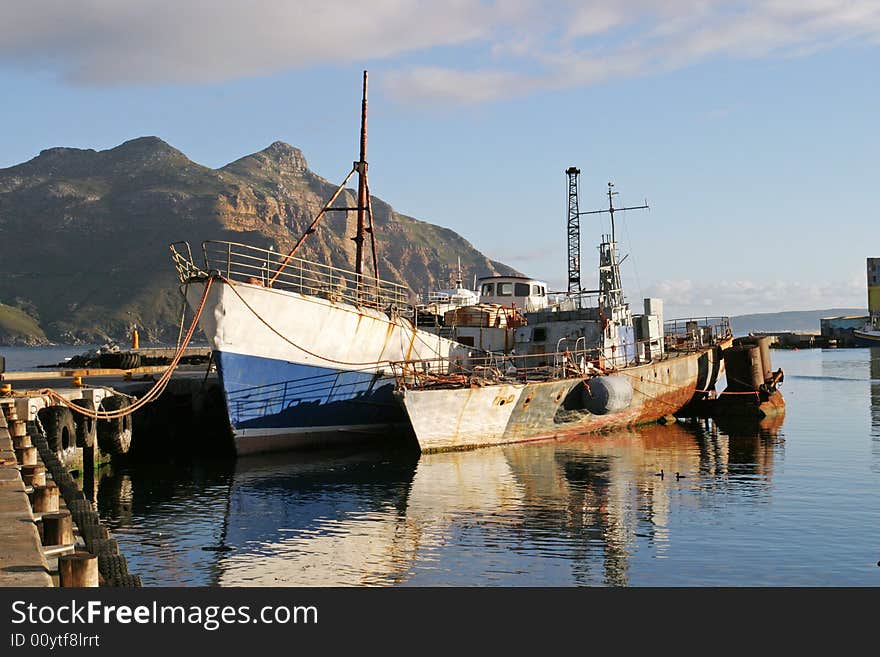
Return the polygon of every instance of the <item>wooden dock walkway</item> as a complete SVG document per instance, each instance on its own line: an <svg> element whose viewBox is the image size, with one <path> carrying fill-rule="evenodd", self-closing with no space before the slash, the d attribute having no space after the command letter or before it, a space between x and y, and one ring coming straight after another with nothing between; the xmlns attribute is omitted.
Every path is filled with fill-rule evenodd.
<svg viewBox="0 0 880 657"><path fill-rule="evenodd" d="M17 465L13 444L4 414L0 412L0 459L3 463L0 467L0 587L50 587L54 585L42 547L33 512Z"/></svg>

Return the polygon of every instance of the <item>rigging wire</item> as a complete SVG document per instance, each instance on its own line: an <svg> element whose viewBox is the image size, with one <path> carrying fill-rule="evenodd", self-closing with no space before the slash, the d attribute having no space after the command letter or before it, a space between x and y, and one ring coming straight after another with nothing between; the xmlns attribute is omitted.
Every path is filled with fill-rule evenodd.
<svg viewBox="0 0 880 657"><path fill-rule="evenodd" d="M639 298L642 299L644 298L635 257L632 257L632 266L636 280L636 285L639 292ZM625 213L621 213L623 214L622 218L629 248L630 254L634 254L633 240L631 239Z"/></svg>

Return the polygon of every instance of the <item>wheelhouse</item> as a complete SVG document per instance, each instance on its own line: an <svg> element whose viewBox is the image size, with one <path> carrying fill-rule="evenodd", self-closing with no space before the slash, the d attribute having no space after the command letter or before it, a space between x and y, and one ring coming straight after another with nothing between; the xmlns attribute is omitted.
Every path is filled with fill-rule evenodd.
<svg viewBox="0 0 880 657"><path fill-rule="evenodd" d="M545 282L525 277L513 276L493 276L479 279L478 286L480 303L497 304L505 306L513 306L526 312L531 312L545 308L549 305L547 291L547 286Z"/></svg>

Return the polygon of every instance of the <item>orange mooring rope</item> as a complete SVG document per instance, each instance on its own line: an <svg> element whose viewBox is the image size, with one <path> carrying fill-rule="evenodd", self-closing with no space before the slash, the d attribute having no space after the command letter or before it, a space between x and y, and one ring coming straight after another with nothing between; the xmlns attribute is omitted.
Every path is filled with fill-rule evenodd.
<svg viewBox="0 0 880 657"><path fill-rule="evenodd" d="M40 393L69 408L73 411L94 419L105 420L119 419L133 413L147 404L152 402L164 391L186 348L193 335L205 305L209 291L213 282L213 277L208 277L202 295L190 326L174 357L168 367L147 393L128 407L114 411L93 411L79 406L70 401L52 389L42 389Z"/></svg>

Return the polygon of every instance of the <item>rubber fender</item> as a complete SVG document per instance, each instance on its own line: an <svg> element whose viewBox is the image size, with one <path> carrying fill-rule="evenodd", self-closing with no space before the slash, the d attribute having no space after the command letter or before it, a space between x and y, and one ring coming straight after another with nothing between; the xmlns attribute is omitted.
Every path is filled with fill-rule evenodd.
<svg viewBox="0 0 880 657"><path fill-rule="evenodd" d="M93 418L74 411L73 415L76 427L76 447L92 447L94 446L97 433L96 420ZM91 412L96 410L94 402L88 399L73 399L72 403Z"/></svg>
<svg viewBox="0 0 880 657"><path fill-rule="evenodd" d="M66 456L76 448L76 430L72 411L64 406L49 406L38 411L38 416L46 434L46 440L50 450L59 455L59 459L64 462Z"/></svg>
<svg viewBox="0 0 880 657"><path fill-rule="evenodd" d="M631 405L633 394L633 388L629 378L618 375L606 375L592 378L584 381L583 394L584 405L592 414L601 415L622 411Z"/></svg>
<svg viewBox="0 0 880 657"><path fill-rule="evenodd" d="M108 369L117 369L128 370L140 367L141 363L141 356L139 353L125 352L108 352L99 355L99 363L100 367Z"/></svg>
<svg viewBox="0 0 880 657"><path fill-rule="evenodd" d="M97 438L99 447L101 451L112 456L121 456L127 454L131 448L133 423L131 413L121 418L109 420L102 419L97 421ZM123 409L131 405L129 399L120 395L112 395L103 399L101 403L101 410L109 412Z"/></svg>

